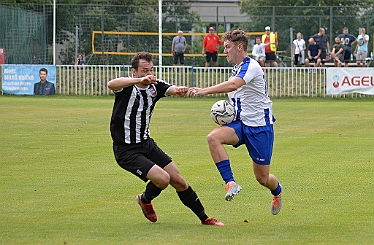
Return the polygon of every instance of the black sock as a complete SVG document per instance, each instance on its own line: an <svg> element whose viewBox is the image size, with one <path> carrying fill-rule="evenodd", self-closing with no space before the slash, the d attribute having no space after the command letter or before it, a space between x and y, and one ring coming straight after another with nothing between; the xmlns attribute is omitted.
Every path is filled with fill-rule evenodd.
<svg viewBox="0 0 374 245"><path fill-rule="evenodd" d="M205 221L208 217L205 213L204 208L199 199L197 195L192 189L190 186L186 190L181 192L177 192L178 195L183 204L189 208L198 216L201 221Z"/></svg>
<svg viewBox="0 0 374 245"><path fill-rule="evenodd" d="M161 193L162 189L158 188L151 180L147 185L145 190L141 197L142 202L148 204Z"/></svg>

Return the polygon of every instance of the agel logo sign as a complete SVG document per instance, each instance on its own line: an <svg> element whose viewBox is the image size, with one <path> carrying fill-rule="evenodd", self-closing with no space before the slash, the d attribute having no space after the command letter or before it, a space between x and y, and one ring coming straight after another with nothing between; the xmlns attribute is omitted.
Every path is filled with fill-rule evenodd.
<svg viewBox="0 0 374 245"><path fill-rule="evenodd" d="M373 77L374 76L351 76L353 77L344 76L343 80L341 81L341 85L340 85L339 81L339 77L338 75L334 75L333 78L333 86L334 88L338 88L339 86L374 86Z"/></svg>
<svg viewBox="0 0 374 245"><path fill-rule="evenodd" d="M330 68L326 69L326 94L336 95L343 94L358 93L363 94L374 95L374 70L372 67L364 68L340 68Z"/></svg>

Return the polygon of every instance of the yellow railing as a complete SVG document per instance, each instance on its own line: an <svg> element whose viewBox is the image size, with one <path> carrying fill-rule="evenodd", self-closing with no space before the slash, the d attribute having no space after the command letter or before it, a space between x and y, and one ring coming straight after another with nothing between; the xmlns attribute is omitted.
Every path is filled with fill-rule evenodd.
<svg viewBox="0 0 374 245"><path fill-rule="evenodd" d="M95 54L116 55L128 55L132 56L136 54L136 52L111 51L105 51L101 50L101 51L96 50L95 43L95 36L98 35L122 35L143 36L157 36L160 34L157 32L127 32L107 31L92 31L92 53ZM187 36L194 36L199 37L204 36L208 33L185 33L182 35ZM247 35L251 36L256 35L261 35L265 33L263 32L247 32ZM201 53L192 53L184 55L187 57L201 56ZM162 33L162 36L176 36L176 33ZM171 56L173 55L169 52L170 53L162 53L163 58L164 57ZM156 53L152 53L153 56L157 56L160 54ZM220 52L219 56L225 56L225 54L221 53ZM219 36L223 34L224 33L218 33ZM248 55L251 55L251 52L248 52Z"/></svg>

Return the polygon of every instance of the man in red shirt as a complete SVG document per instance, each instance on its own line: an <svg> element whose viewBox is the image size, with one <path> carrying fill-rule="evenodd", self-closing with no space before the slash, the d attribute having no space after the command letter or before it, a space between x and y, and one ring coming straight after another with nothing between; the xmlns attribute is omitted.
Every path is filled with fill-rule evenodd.
<svg viewBox="0 0 374 245"><path fill-rule="evenodd" d="M206 62L205 67L209 67L211 59L213 60L214 66L218 66L218 62L217 61L218 57L218 53L217 51L218 47L222 45L222 42L218 35L214 33L214 29L213 27L209 27L209 32L204 38L202 51L202 55L206 54Z"/></svg>

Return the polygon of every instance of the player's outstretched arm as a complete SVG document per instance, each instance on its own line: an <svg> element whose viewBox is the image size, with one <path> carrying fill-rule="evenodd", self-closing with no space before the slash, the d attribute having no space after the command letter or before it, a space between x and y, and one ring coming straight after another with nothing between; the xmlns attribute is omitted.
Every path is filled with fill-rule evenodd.
<svg viewBox="0 0 374 245"><path fill-rule="evenodd" d="M245 83L243 79L236 77L234 78L233 78L228 81L221 83L217 85L205 88L201 88L193 87L189 89L189 91L188 95L191 97L208 95L209 94L225 93L233 91L244 85Z"/></svg>
<svg viewBox="0 0 374 245"><path fill-rule="evenodd" d="M187 93L188 91L188 87L182 86L171 86L167 92L167 95L176 95L180 97L184 97Z"/></svg>
<svg viewBox="0 0 374 245"><path fill-rule="evenodd" d="M107 84L108 88L115 91L118 90L120 90L126 87L137 84L145 86L151 84L157 84L156 77L152 75L148 75L143 77L138 78L134 77L121 77L110 80Z"/></svg>

